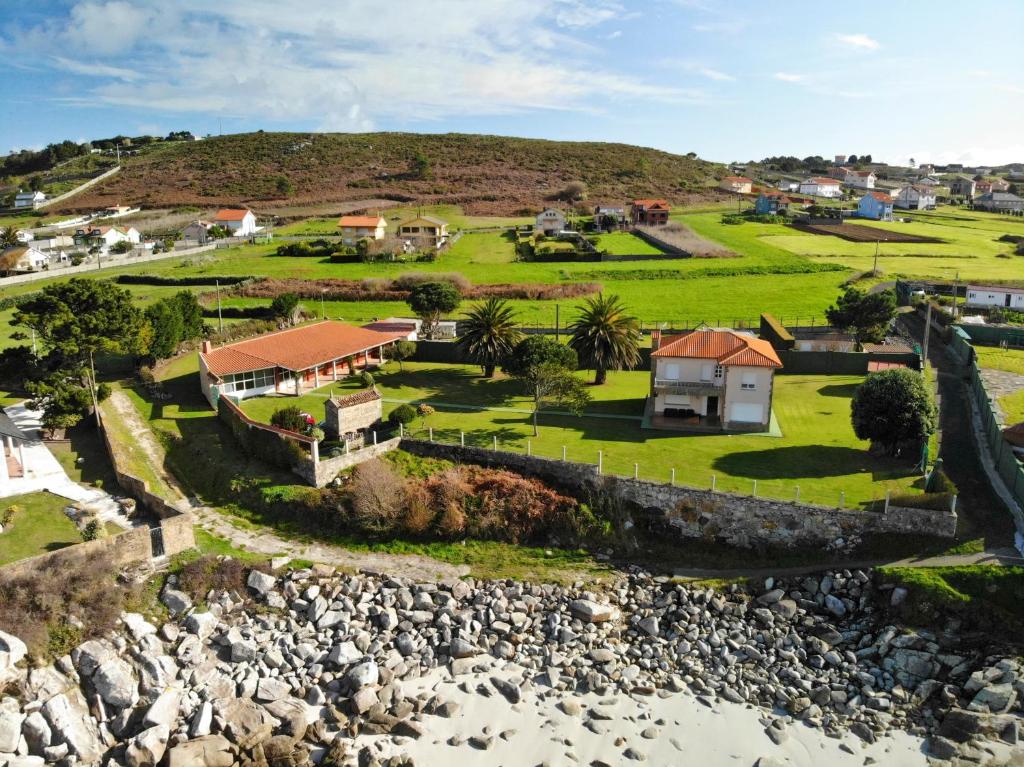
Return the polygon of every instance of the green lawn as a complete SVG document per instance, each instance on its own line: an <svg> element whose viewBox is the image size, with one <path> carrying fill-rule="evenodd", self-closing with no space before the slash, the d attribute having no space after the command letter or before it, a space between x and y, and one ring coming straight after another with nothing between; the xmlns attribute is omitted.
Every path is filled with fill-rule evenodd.
<svg viewBox="0 0 1024 767"><path fill-rule="evenodd" d="M532 217L490 217L466 215L459 206L447 205L383 208L380 212L387 221L389 233L393 233L405 222L413 219L420 215L430 215L440 218L448 223L450 232L491 227L510 227L534 222ZM275 228L275 235L335 235L339 233L337 226L338 216L312 218Z"/></svg>
<svg viewBox="0 0 1024 767"><path fill-rule="evenodd" d="M1004 349L997 347L990 347L974 346L977 357L979 368L1004 371L1024 375L1024 350L1016 349Z"/></svg>
<svg viewBox="0 0 1024 767"><path fill-rule="evenodd" d="M854 506L884 497L886 489L901 493L916 482L907 463L869 456L866 443L856 439L849 421L849 401L859 376L777 376L774 409L783 434L781 438L759 435L689 435L676 432L641 429L639 421L650 375L644 371L612 373L605 387L591 387L594 401L582 417L542 414L540 436L533 438L527 411L531 407L512 380L500 377L492 380L481 379L475 367L406 362L404 374L393 364L375 377L390 410L401 401L428 402L438 410L425 424L418 420L412 426L422 438L432 426L436 441L458 442L463 431L468 444L489 447L497 436L500 448L524 451L528 444L534 454L558 459L566 446L568 460L595 463L601 450L605 472L632 476L636 462L641 477L667 482L674 467L678 483L708 488L714 475L718 489L750 493L756 479L758 495L792 499L799 484L801 499L836 506L843 491L847 505ZM299 398L269 397L243 401L243 409L254 418L266 421L277 408L294 404L320 419L324 400L332 389L341 392L359 387L357 381L341 381Z"/></svg>
<svg viewBox="0 0 1024 767"><path fill-rule="evenodd" d="M68 475L73 481L84 484L97 484L105 489L116 488L117 483L106 447L93 419L88 417L66 431L67 442L57 442L49 444L50 451L55 455Z"/></svg>
<svg viewBox="0 0 1024 767"><path fill-rule="evenodd" d="M663 255L662 251L640 238L628 232L612 232L597 236L595 245L599 251L605 251L614 255Z"/></svg>
<svg viewBox="0 0 1024 767"><path fill-rule="evenodd" d="M0 534L0 565L45 553L81 542L81 535L73 522L62 511L70 503L67 499L45 492L31 494L0 499L0 516L12 506L19 507L12 524Z"/></svg>
<svg viewBox="0 0 1024 767"><path fill-rule="evenodd" d="M1011 394L999 398L998 402L1003 411L1005 418L1005 425L1010 426L1024 421L1024 388Z"/></svg>

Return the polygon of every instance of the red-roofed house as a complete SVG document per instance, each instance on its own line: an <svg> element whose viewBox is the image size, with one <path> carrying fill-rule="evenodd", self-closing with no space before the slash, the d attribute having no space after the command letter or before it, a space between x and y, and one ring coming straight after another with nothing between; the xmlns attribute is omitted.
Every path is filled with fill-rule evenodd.
<svg viewBox="0 0 1024 767"><path fill-rule="evenodd" d="M213 223L230 231L232 236L241 237L250 236L258 231L256 216L249 209L222 209L215 215Z"/></svg>
<svg viewBox="0 0 1024 767"><path fill-rule="evenodd" d="M201 388L208 401L215 407L219 395L228 395L236 400L271 393L300 395L304 389L316 388L325 383L383 363L385 348L396 341L406 338L409 333L400 331L384 332L331 320L327 320L270 333L215 348L207 340L199 354L199 368Z"/></svg>
<svg viewBox="0 0 1024 767"><path fill-rule="evenodd" d="M632 202L632 219L634 225L647 225L651 226L667 224L671 207L665 199L639 199Z"/></svg>
<svg viewBox="0 0 1024 767"><path fill-rule="evenodd" d="M652 334L651 394L647 402L651 425L656 428L674 428L713 431L766 431L770 428L774 370L783 365L769 341L731 330L698 329L662 342L659 330Z"/></svg>
<svg viewBox="0 0 1024 767"><path fill-rule="evenodd" d="M837 198L842 196L842 191L840 182L835 179L824 177L813 177L805 179L801 182L798 190L800 194L804 194L829 198Z"/></svg>
<svg viewBox="0 0 1024 767"><path fill-rule="evenodd" d="M857 217L882 221L892 221L894 200L888 193L880 191L868 191L860 200L858 204Z"/></svg>
<svg viewBox="0 0 1024 767"><path fill-rule="evenodd" d="M354 245L362 239L380 240L384 238L387 222L382 216L356 215L345 215L339 219L337 225L341 231L342 240L345 245Z"/></svg>
<svg viewBox="0 0 1024 767"><path fill-rule="evenodd" d="M725 191L733 193L751 194L753 181L749 178L738 176L726 176L719 182L719 189Z"/></svg>

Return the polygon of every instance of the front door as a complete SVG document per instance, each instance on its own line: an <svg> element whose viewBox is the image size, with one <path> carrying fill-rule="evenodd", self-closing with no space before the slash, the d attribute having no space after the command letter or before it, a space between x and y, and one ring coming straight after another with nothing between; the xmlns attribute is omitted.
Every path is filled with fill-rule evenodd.
<svg viewBox="0 0 1024 767"><path fill-rule="evenodd" d="M719 396L708 396L707 399L706 416L717 416L719 411Z"/></svg>

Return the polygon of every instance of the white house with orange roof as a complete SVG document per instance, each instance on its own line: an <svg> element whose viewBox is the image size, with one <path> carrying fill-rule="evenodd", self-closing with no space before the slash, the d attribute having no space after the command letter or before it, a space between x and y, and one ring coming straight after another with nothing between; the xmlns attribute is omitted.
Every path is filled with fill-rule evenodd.
<svg viewBox="0 0 1024 767"><path fill-rule="evenodd" d="M342 241L344 245L355 245L360 239L380 240L384 239L387 225L386 219L379 215L346 215L339 218L337 225L341 231Z"/></svg>
<svg viewBox="0 0 1024 767"><path fill-rule="evenodd" d="M836 179L825 177L813 177L802 180L798 190L800 194L830 198L838 198L842 196L842 190L840 181Z"/></svg>
<svg viewBox="0 0 1024 767"><path fill-rule="evenodd" d="M769 342L749 334L731 330L700 328L663 341L659 330L652 333L651 379L647 413L652 427L706 431L766 431L770 428L774 372L783 364Z"/></svg>
<svg viewBox="0 0 1024 767"><path fill-rule="evenodd" d="M259 231L255 214L249 209L222 209L214 216L213 223L226 229L235 237L243 237L252 235Z"/></svg>

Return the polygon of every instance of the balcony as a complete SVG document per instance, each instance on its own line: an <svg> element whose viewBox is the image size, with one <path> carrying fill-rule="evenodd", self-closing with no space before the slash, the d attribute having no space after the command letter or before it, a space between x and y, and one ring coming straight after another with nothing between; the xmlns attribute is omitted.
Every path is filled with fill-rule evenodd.
<svg viewBox="0 0 1024 767"><path fill-rule="evenodd" d="M714 381L688 381L673 379L656 378L654 382L655 392L673 394L687 394L716 396L721 394L723 389L721 379Z"/></svg>

